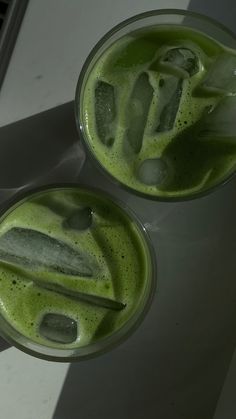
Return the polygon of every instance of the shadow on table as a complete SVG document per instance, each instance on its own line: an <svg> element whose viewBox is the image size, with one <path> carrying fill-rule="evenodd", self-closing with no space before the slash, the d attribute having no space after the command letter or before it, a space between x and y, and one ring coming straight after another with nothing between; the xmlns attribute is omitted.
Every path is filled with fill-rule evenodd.
<svg viewBox="0 0 236 419"><path fill-rule="evenodd" d="M189 10L204 14L217 20L236 33L236 4L235 0L223 0L219 1L213 0L191 0L189 4L188 10Z"/></svg>
<svg viewBox="0 0 236 419"><path fill-rule="evenodd" d="M10 194L12 189L13 194L20 188L27 186L32 186L42 183L73 180L77 174L83 162L84 157L78 149L78 135L75 123L73 101L65 104L0 128L0 145L1 149L0 158L0 199L4 200L4 192Z"/></svg>
<svg viewBox="0 0 236 419"><path fill-rule="evenodd" d="M10 348L11 345L7 343L4 339L0 337L0 352L6 349Z"/></svg>

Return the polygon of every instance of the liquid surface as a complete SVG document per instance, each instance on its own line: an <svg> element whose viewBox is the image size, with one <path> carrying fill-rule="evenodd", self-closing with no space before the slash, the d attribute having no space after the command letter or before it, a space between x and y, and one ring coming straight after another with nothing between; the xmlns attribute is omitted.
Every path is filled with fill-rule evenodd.
<svg viewBox="0 0 236 419"><path fill-rule="evenodd" d="M201 33L184 27L160 25L130 33L108 47L90 69L80 100L80 119L84 128L85 137L90 149L96 158L106 170L123 184L141 193L159 197L184 197L206 190L222 181L236 169L236 122L234 117L236 109L236 56L234 51L227 48Z"/></svg>
<svg viewBox="0 0 236 419"><path fill-rule="evenodd" d="M116 205L106 197L78 188L63 188L37 193L19 202L2 219L0 225L0 311L2 316L21 334L33 341L46 346L74 348L85 346L111 334L121 328L139 309L146 295L149 272L146 242L136 224Z"/></svg>

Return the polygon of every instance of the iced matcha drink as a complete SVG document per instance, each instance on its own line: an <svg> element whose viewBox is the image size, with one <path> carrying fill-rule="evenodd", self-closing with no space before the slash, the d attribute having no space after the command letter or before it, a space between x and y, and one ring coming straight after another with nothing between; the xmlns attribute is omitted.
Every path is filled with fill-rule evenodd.
<svg viewBox="0 0 236 419"><path fill-rule="evenodd" d="M187 21L180 24L154 24L155 12L151 24L146 23L150 15L137 18L126 26L117 30L116 36L112 33L94 52L87 62L80 78L76 99L76 113L85 143L93 156L105 170L118 182L136 192L150 198L177 199L192 197L210 189L222 182L235 171L236 163L236 51L203 32L189 26ZM213 22L203 21L201 27L211 26ZM134 26L139 24L139 29L131 30Z"/></svg>
<svg viewBox="0 0 236 419"><path fill-rule="evenodd" d="M0 219L0 329L4 336L23 349L36 355L56 359L64 358L77 359L102 351L115 344L131 331L147 308L153 288L153 263L145 235L138 223L108 197L98 192L75 187L55 188L29 194L14 205Z"/></svg>

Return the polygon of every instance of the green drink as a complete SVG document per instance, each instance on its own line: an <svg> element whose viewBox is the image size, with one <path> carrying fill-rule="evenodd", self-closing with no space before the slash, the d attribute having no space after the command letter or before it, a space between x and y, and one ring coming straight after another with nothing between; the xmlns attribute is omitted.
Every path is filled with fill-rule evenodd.
<svg viewBox="0 0 236 419"><path fill-rule="evenodd" d="M236 108L236 50L228 46L236 43L231 35L211 21L195 15L189 15L192 20L188 26L188 21L176 24L173 20L173 13L150 12L136 17L117 27L101 41L90 56L80 77L76 97L76 112L79 126L88 149L99 164L115 180L132 191L152 199L182 199L196 196L213 188L227 179L235 172L236 162L236 125L234 121ZM182 15L189 14L180 12L175 16Z"/></svg>
<svg viewBox="0 0 236 419"><path fill-rule="evenodd" d="M144 233L137 222L107 196L95 191L73 186L52 188L28 194L7 210L3 215L0 222L0 331L9 341L25 351L37 356L55 360L69 360L78 359L102 352L122 340L136 326L148 307L153 289L153 275L154 263Z"/></svg>

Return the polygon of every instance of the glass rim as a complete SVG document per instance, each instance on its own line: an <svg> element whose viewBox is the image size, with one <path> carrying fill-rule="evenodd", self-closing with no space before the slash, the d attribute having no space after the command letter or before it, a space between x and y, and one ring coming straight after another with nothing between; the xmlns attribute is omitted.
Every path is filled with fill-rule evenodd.
<svg viewBox="0 0 236 419"><path fill-rule="evenodd" d="M77 189L95 194L111 201L119 210L125 214L130 221L134 222L139 234L139 238L144 246L145 256L147 256L146 283L141 302L142 308L140 312L136 309L132 316L115 332L93 343L77 348L57 348L47 347L31 340L18 331L0 314L0 317L10 330L14 330L20 337L31 342L36 345L38 350L29 348L6 332L0 328L0 335L11 345L25 353L40 359L57 362L77 362L93 358L108 352L123 343L128 337L132 335L142 322L150 308L154 297L157 286L157 264L154 247L146 228L134 211L123 202L102 189L88 185L75 182L60 182L25 189L9 199L0 211L0 224L4 216L8 214L15 206L28 198L42 192L64 189ZM46 348L53 353L54 349L59 355L48 354L40 352L40 347ZM88 353L79 353L80 350L93 349ZM71 351L71 355L62 355L67 351Z"/></svg>
<svg viewBox="0 0 236 419"><path fill-rule="evenodd" d="M86 151L93 163L106 178L128 192L137 196L151 201L162 202L182 202L189 201L206 196L227 184L236 176L236 168L224 178L214 185L213 185L206 189L181 195L170 196L152 195L133 188L120 180L110 173L96 157L95 153L93 152L84 132L84 126L81 120L80 112L77 112L77 105L80 105L83 82L90 64L95 55L104 44L110 37L117 33L122 29L137 21L153 16L170 15L177 15L187 17L195 18L210 24L218 28L236 41L236 34L225 26L225 25L215 19L197 12L181 9L168 8L164 9L155 9L137 14L122 21L105 33L90 51L84 63L80 72L75 91L74 112L77 129L79 134L79 138L84 146Z"/></svg>

